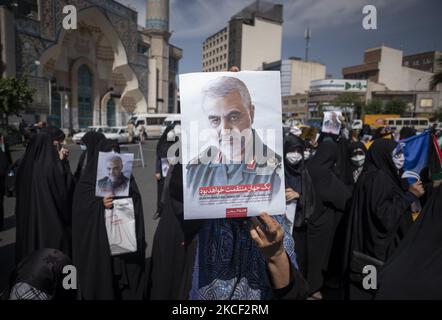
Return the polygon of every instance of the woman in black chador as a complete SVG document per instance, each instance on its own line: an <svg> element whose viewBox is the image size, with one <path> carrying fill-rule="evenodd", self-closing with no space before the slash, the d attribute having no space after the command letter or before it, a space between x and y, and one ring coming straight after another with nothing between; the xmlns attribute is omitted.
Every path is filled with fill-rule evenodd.
<svg viewBox="0 0 442 320"><path fill-rule="evenodd" d="M78 271L79 289L83 300L112 300L116 299L131 300L143 299L145 292L145 237L142 201L135 179L131 177L129 196L134 202L135 228L137 244L137 252L112 256L110 249L105 223L105 199L95 196L96 178L99 152L120 152L117 141L110 140L102 140L95 151L88 148L88 153L90 157L78 183L74 194L73 211L73 261Z"/></svg>
<svg viewBox="0 0 442 320"><path fill-rule="evenodd" d="M45 248L58 249L70 257L71 251L71 213L70 200L71 180L66 174L51 135L47 133L41 133L34 136L29 143L17 173L16 223L17 227L16 236L16 262L20 261L34 251Z"/></svg>
<svg viewBox="0 0 442 320"><path fill-rule="evenodd" d="M367 166L359 179L354 192L349 219L345 263L348 269L350 280L348 293L351 299L372 299L374 291L364 289L362 283L364 266L371 265L379 269L390 256L403 236L404 225L412 223L411 204L424 194L421 184L411 185L409 191L403 190L399 173L404 163L405 159L401 148L395 140L377 139L369 149Z"/></svg>
<svg viewBox="0 0 442 320"><path fill-rule="evenodd" d="M417 221L413 224L389 261L382 271L380 277L380 286L376 299L386 300L387 299L404 300L408 299L413 300L419 300L442 299L442 277L441 273L442 267L442 227L442 187L438 187L427 203L420 215Z"/></svg>

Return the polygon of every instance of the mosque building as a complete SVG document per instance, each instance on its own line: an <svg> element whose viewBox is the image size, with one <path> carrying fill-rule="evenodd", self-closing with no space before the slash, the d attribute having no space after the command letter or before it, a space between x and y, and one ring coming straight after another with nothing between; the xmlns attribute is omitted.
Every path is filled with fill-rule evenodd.
<svg viewBox="0 0 442 320"><path fill-rule="evenodd" d="M178 112L176 77L178 73L179 62L182 57L182 50L169 43L171 35L169 31L169 0L146 0L146 23L144 27L138 25L138 13L133 9L113 0L32 0L10 1L0 0L0 49L2 65L1 76L26 77L29 86L36 89L33 103L25 108L24 117L27 121L42 120L65 129L76 130L90 126L124 126L134 113L173 113ZM62 24L64 18L63 7L73 4L77 11L77 29L64 29Z"/></svg>

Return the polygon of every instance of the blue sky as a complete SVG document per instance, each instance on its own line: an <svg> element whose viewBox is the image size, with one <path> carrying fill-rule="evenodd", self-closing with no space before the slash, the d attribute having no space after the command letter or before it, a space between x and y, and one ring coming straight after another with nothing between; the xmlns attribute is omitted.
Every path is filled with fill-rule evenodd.
<svg viewBox="0 0 442 320"><path fill-rule="evenodd" d="M343 67L362 63L364 49L382 44L401 49L407 54L435 50L442 50L442 0L278 0L268 0L268 2L280 3L284 5L283 59L293 56L304 57L305 45L303 37L305 27L310 26L312 33L310 59L319 61L327 65L327 73L339 78ZM230 17L254 0L170 0L171 7L170 28L173 33L171 42L184 50L184 56L180 63L180 73L195 72L201 71L201 46L204 39L225 26ZM376 5L378 13L378 30L365 31L362 26L362 8L368 4ZM118 0L122 4L129 5L139 12L138 20L140 25L145 25L146 0Z"/></svg>

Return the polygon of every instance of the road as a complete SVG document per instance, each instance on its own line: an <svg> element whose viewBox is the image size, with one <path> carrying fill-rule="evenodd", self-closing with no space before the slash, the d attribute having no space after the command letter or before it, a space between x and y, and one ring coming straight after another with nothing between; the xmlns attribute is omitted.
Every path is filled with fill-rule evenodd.
<svg viewBox="0 0 442 320"><path fill-rule="evenodd" d="M133 170L133 174L135 178L142 196L144 215L146 239L147 243L146 258L150 257L151 253L154 234L159 220L152 220L156 210L157 184L154 177L155 163L155 152L157 140L151 140L144 143L142 147L145 164L144 169L140 161L136 162ZM14 214L15 198L5 198L5 229L0 234L0 292L6 288L9 276L15 265L15 218ZM81 152L79 146L75 145L68 145L71 152L70 157L70 163L73 173L77 165ZM137 146L130 146L130 149L123 148L122 153L128 150L135 154L135 158L140 158ZM24 149L15 149L12 153L13 161L23 155Z"/></svg>

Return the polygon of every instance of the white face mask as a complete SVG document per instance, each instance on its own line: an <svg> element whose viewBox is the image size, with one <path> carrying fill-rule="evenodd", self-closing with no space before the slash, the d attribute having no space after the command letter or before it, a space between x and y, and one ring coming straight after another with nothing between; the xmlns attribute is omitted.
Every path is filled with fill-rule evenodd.
<svg viewBox="0 0 442 320"><path fill-rule="evenodd" d="M81 143L80 148L82 151L86 151L87 150L87 146L83 144L82 145Z"/></svg>
<svg viewBox="0 0 442 320"><path fill-rule="evenodd" d="M363 155L357 155L351 158L352 162L356 167L360 167L364 165L365 161L365 158L367 158Z"/></svg>
<svg viewBox="0 0 442 320"><path fill-rule="evenodd" d="M297 152L293 152L291 153L287 153L286 158L286 159L290 164L295 165L299 163L302 159L302 154L301 154Z"/></svg>
<svg viewBox="0 0 442 320"><path fill-rule="evenodd" d="M398 154L393 155L393 161L397 169L399 170L403 168L405 161L405 157L403 153L401 152Z"/></svg>

